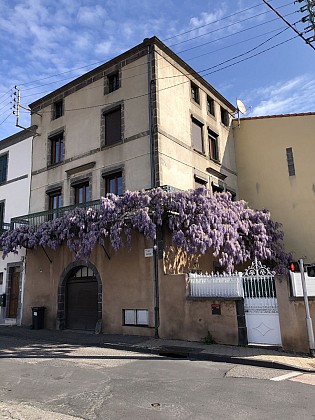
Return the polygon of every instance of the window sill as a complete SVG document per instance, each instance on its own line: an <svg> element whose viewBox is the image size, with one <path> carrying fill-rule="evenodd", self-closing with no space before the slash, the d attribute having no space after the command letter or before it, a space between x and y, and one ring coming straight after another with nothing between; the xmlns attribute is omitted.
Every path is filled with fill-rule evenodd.
<svg viewBox="0 0 315 420"><path fill-rule="evenodd" d="M210 157L209 159L214 163L218 165L221 165L221 162L218 160L214 159Z"/></svg>
<svg viewBox="0 0 315 420"><path fill-rule="evenodd" d="M60 166L66 162L62 161L61 162L48 164L47 166L47 170L52 169L56 167Z"/></svg>
<svg viewBox="0 0 315 420"><path fill-rule="evenodd" d="M193 149L193 151L197 153L199 155L205 157L207 157L205 153L205 152L198 151L197 149Z"/></svg>
<svg viewBox="0 0 315 420"><path fill-rule="evenodd" d="M149 328L149 325L145 325L131 324L123 324L123 326L132 327L145 328Z"/></svg>
<svg viewBox="0 0 315 420"><path fill-rule="evenodd" d="M124 140L121 140L114 143L115 144L107 145L103 144L101 148L101 150L105 150L115 147L119 145L122 145L124 142Z"/></svg>

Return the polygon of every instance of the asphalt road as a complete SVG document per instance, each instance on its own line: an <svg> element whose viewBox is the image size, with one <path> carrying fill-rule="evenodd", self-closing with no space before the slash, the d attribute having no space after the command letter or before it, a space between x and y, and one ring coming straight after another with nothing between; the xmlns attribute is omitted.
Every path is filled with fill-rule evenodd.
<svg viewBox="0 0 315 420"><path fill-rule="evenodd" d="M315 419L315 375L279 370L210 362L166 358L144 354L96 347L82 347L64 344L32 343L16 338L0 336L0 419L43 419L47 420L90 419L268 419Z"/></svg>

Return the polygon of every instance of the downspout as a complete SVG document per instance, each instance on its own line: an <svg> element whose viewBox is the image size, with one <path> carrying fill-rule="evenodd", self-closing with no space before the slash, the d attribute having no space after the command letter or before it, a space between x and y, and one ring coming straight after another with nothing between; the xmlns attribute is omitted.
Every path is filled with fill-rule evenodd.
<svg viewBox="0 0 315 420"><path fill-rule="evenodd" d="M147 48L148 70L148 104L149 126L149 136L150 158L150 168L151 184L151 188L156 188L155 175L155 170L154 147L153 137L152 114L152 46L149 44ZM153 244L153 279L154 301L154 324L155 338L159 338L159 283L158 260L158 242L156 237Z"/></svg>

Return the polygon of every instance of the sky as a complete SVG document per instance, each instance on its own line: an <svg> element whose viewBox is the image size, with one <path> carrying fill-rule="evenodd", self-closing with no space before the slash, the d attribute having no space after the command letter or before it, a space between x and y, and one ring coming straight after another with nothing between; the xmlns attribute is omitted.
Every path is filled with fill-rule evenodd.
<svg viewBox="0 0 315 420"><path fill-rule="evenodd" d="M21 103L24 107L70 81L140 43L147 37L156 36L175 52L234 105L239 98L247 108L246 117L288 113L315 112L315 50L306 43L261 0L154 0L25 0L0 0L0 140L21 130L15 126L15 117L12 112L12 101L16 86L20 89ZM284 0L268 0L271 5L301 33L309 24L300 22L304 15L299 9L306 3ZM21 108L19 123L26 128L30 125L30 112ZM313 36L314 32L308 32L305 37Z"/></svg>

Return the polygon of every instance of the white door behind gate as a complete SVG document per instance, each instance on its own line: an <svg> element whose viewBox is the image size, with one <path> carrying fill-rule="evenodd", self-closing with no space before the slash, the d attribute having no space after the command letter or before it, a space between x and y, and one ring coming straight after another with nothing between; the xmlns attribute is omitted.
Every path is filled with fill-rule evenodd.
<svg viewBox="0 0 315 420"><path fill-rule="evenodd" d="M245 317L247 329L248 343L258 344L281 345L281 336L277 301L275 285L274 274L266 267L256 260L245 272L243 278L244 300Z"/></svg>

